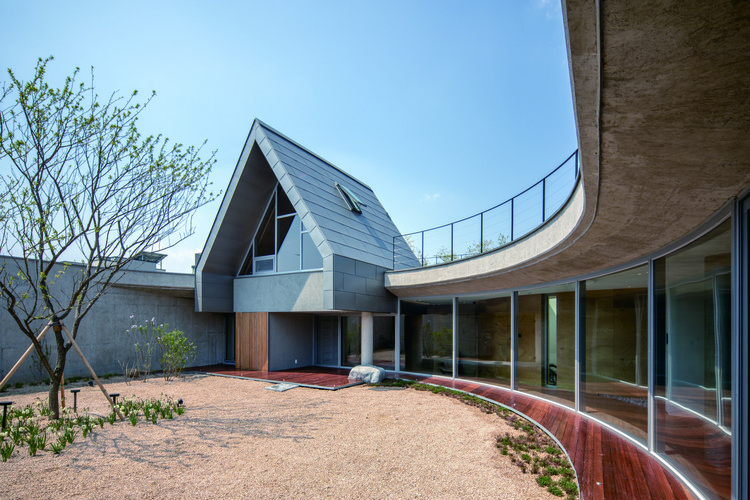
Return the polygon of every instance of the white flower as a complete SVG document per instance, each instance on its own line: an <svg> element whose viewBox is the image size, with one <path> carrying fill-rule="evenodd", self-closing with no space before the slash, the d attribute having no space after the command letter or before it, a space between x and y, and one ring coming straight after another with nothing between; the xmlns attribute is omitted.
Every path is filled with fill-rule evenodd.
<svg viewBox="0 0 750 500"><path fill-rule="evenodd" d="M134 315L130 315L130 319L133 319L134 317Z"/></svg>
<svg viewBox="0 0 750 500"><path fill-rule="evenodd" d="M151 322L154 323L155 321L155 317L152 317Z"/></svg>

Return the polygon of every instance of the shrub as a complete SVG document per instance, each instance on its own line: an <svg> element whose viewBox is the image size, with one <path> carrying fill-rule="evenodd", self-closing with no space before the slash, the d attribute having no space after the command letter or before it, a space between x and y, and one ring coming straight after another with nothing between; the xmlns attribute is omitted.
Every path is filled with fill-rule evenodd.
<svg viewBox="0 0 750 500"><path fill-rule="evenodd" d="M179 377L186 366L196 358L196 348L194 344L188 341L183 332L179 330L173 330L165 333L156 338L161 352L161 356L160 361L164 372L165 378L168 381L175 377Z"/></svg>
<svg viewBox="0 0 750 500"><path fill-rule="evenodd" d="M135 324L135 315L130 315L131 327L126 330L134 347L135 360L133 364L118 360L124 372L125 376L131 379L141 377L145 382L151 373L151 364L152 354L155 347L155 340L165 329L164 325L157 325L154 317L143 325Z"/></svg>

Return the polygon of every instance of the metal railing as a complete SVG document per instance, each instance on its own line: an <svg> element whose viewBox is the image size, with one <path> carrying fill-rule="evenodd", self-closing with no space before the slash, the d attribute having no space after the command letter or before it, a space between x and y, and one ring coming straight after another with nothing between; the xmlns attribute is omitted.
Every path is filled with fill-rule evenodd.
<svg viewBox="0 0 750 500"><path fill-rule="evenodd" d="M569 198L578 180L579 172L578 149L548 175L524 191L504 202L478 214L447 224L426 230L395 236L393 240L393 269L397 270L441 264L470 257L494 250L511 243L534 231L557 213Z"/></svg>

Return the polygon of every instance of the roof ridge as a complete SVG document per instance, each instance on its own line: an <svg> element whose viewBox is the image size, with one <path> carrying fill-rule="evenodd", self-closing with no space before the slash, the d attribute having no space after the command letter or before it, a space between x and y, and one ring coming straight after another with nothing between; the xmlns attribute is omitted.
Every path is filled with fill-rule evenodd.
<svg viewBox="0 0 750 500"><path fill-rule="evenodd" d="M257 125L269 131L270 131L323 162L332 168L374 193L374 191L370 186L322 157L274 128L270 126L258 118L255 118L251 131Z"/></svg>

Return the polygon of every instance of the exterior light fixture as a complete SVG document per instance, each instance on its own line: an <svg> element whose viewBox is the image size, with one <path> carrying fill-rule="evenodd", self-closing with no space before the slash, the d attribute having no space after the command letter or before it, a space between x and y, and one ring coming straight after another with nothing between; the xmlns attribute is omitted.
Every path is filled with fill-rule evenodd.
<svg viewBox="0 0 750 500"><path fill-rule="evenodd" d="M80 391L80 389L71 389L72 394L73 392L74 398L74 412L78 413L77 412L77 393L81 392Z"/></svg>
<svg viewBox="0 0 750 500"><path fill-rule="evenodd" d="M3 401L5 402L0 402L0 403L3 407L2 427L0 429L4 430L6 425L7 415L7 408L8 406L13 404L12 401Z"/></svg>

